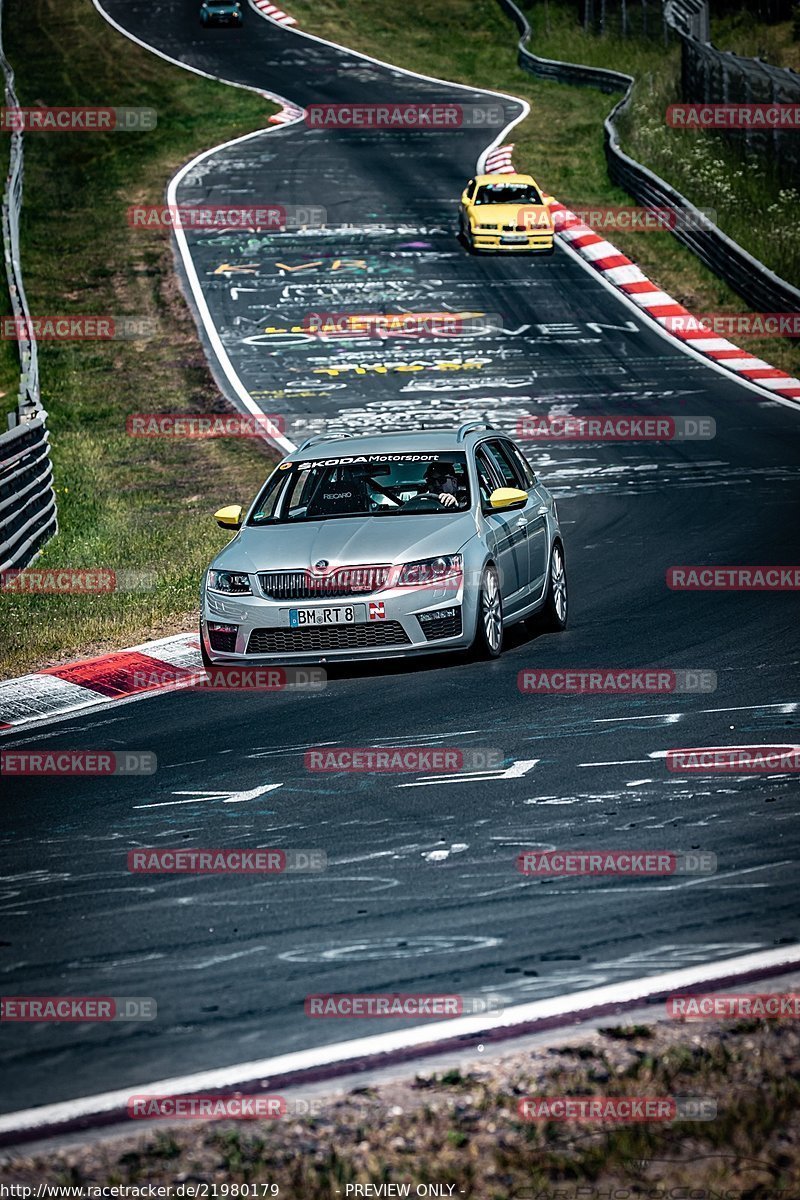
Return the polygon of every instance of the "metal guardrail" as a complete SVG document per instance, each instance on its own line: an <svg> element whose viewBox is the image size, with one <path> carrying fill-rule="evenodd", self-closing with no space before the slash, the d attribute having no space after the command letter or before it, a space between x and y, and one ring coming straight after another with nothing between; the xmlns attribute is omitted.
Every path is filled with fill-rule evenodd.
<svg viewBox="0 0 800 1200"><path fill-rule="evenodd" d="M41 412L36 416L19 423L0 437L0 572L28 565L48 539L57 532L57 515L45 414Z"/></svg>
<svg viewBox="0 0 800 1200"><path fill-rule="evenodd" d="M23 134L16 128L10 135L9 162L0 212L6 273L12 312L15 319L21 371L17 409L8 415L8 431L0 435L0 571L25 566L32 561L44 543L57 532L57 515L45 411L41 404L37 348L24 287L20 258L19 224L23 189ZM4 76L6 109L20 108L14 87L14 73L4 54L2 38L3 4L0 0L0 65Z"/></svg>
<svg viewBox="0 0 800 1200"><path fill-rule="evenodd" d="M634 78L622 72L541 58L526 48L532 32L526 17L512 0L497 0L501 8L514 22L521 35L518 46L518 64L525 70L539 78L575 85L596 87L607 93L624 92L604 123L604 141L609 178L643 205L656 208L678 208L686 211L688 219L670 232L735 291L757 312L800 312L800 290L778 276L726 235L686 198L657 175L621 150L615 122L630 104ZM681 8L685 10L686 0L681 0Z"/></svg>

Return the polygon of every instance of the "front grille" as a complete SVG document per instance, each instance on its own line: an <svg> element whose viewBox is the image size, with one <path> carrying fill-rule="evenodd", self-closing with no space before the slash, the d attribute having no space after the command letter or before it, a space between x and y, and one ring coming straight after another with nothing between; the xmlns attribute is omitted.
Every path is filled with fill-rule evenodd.
<svg viewBox="0 0 800 1200"><path fill-rule="evenodd" d="M427 641L459 636L462 631L462 610L460 605L452 609L442 610L438 612L423 614L419 614L417 618L420 624L423 633Z"/></svg>
<svg viewBox="0 0 800 1200"><path fill-rule="evenodd" d="M299 600L323 598L341 598L350 596L371 594L384 586L387 582L390 570L390 565L344 566L319 576L308 570L259 573L259 583L266 596L274 600Z"/></svg>
<svg viewBox="0 0 800 1200"><path fill-rule="evenodd" d="M382 621L366 624L345 625L298 629L271 628L252 630L247 649L247 654L264 654L314 652L327 650L368 649L410 644L409 639L400 623L395 621Z"/></svg>

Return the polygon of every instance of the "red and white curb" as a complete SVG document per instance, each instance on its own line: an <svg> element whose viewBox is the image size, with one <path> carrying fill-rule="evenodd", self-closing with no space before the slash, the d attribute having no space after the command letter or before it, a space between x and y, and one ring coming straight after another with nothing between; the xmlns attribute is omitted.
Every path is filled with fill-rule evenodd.
<svg viewBox="0 0 800 1200"><path fill-rule="evenodd" d="M0 729L9 729L55 717L78 712L101 704L128 699L149 692L169 690L197 675L202 669L198 634L181 634L149 642L112 654L75 662L0 682Z"/></svg>
<svg viewBox="0 0 800 1200"><path fill-rule="evenodd" d="M305 114L305 109L294 105L284 101L282 109L277 113L272 115L267 119L269 123L280 125L292 123L304 118Z"/></svg>
<svg viewBox="0 0 800 1200"><path fill-rule="evenodd" d="M504 173L511 174L515 173L515 169L512 163L512 158L514 147L513 143L492 150L487 154L485 162L485 173L490 174L500 174Z"/></svg>
<svg viewBox="0 0 800 1200"><path fill-rule="evenodd" d="M650 280L635 263L624 255L610 242L588 227L570 210L551 196L544 196L545 201L552 210L557 234L610 283L645 314L653 319L669 334L724 369L785 399L800 400L800 380L743 350L725 338L717 336L702 328L698 319ZM486 157L486 170L490 173L511 173L514 169L511 162L514 147L512 143L494 150ZM675 317L681 319L687 328L674 328Z"/></svg>
<svg viewBox="0 0 800 1200"><path fill-rule="evenodd" d="M513 1006L497 1014L462 1017L398 1030L154 1082L11 1113L0 1117L0 1145L13 1145L79 1130L126 1123L128 1102L132 1094L154 1096L253 1094L268 1088L272 1092L454 1052L466 1052L489 1043L496 1054L501 1042L551 1030L568 1029L583 1022L640 1008L679 993L718 990L757 979L784 975L800 967L800 945L791 945L683 968L665 973ZM665 1010L653 1010L653 1018L665 1017Z"/></svg>
<svg viewBox="0 0 800 1200"><path fill-rule="evenodd" d="M293 26L297 24L297 20L275 5L268 0L252 0L253 5L263 15L279 24L286 26Z"/></svg>

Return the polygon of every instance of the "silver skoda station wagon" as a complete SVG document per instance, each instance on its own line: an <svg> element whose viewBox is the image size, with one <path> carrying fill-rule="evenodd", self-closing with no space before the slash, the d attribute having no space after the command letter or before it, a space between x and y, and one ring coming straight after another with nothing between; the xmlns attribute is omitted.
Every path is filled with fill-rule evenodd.
<svg viewBox="0 0 800 1200"><path fill-rule="evenodd" d="M473 420L456 431L419 431L366 436L311 437L277 465L248 511L233 505L214 514L220 526L238 531L207 569L201 585L201 640L204 665L317 662L404 657L424 653L471 649L482 658L499 656L506 627L536 613L543 628L560 632L567 624L567 587L564 546L555 503L517 446L506 434Z"/></svg>

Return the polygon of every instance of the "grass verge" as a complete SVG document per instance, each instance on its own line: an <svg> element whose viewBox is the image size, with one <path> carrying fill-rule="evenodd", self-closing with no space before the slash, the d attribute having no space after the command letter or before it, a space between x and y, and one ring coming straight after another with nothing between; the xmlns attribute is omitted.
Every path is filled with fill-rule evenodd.
<svg viewBox="0 0 800 1200"><path fill-rule="evenodd" d="M37 562L37 567L97 567L145 572L155 579L152 589L87 597L2 594L3 648L0 669L6 676L192 627L195 620L199 573L227 537L207 516L221 503L249 499L263 480L269 462L263 447L254 442L133 439L124 432L128 413L227 411L209 372L193 321L178 288L170 243L166 234L136 231L127 225L126 208L136 202L163 203L166 183L179 166L200 151L265 125L276 106L253 93L209 81L176 68L123 38L84 0L6 0L5 8L6 52L15 69L21 105L144 105L158 109L158 127L150 133L29 133L25 140L25 189L22 230L22 260L29 302L33 315L100 314L137 316L156 321L156 337L136 341L40 343L42 398L48 412L61 528ZM2 360L2 384L17 390L13 359Z"/></svg>
<svg viewBox="0 0 800 1200"><path fill-rule="evenodd" d="M449 0L446 6L429 5L428 0L408 0L401 6L376 7L366 0L293 0L291 11L309 31L396 64L437 77L511 93L529 100L532 114L512 131L517 169L528 171L563 203L577 207L631 205L631 198L608 180L603 144L603 121L616 100L593 89L539 81L516 66L517 30L494 0ZM666 49L661 38L586 35L576 21L573 9L550 0L548 5L535 4L525 8L534 29L530 47L535 53L568 61L591 63L626 71L637 78L634 111L647 127L637 142L625 132L623 148L657 171L660 164L650 154L651 125L659 112L662 126L668 80L676 87L679 59L677 43ZM743 300L669 234L614 231L609 239L637 263L646 274L693 312L746 312ZM771 210L764 203L764 187L753 171L741 184L755 203L742 216L734 200L721 216L735 218L735 227L721 226L754 253L760 251L780 273L800 258L800 232L796 218L798 196L775 196L769 200L780 208ZM686 176L678 178L671 166L663 174L699 206L720 210L719 180L725 168L707 164L708 177L699 188L699 165L688 159ZM747 339L744 348L792 374L800 372L800 349L787 338ZM657 5L649 4L651 24L659 28Z"/></svg>
<svg viewBox="0 0 800 1200"><path fill-rule="evenodd" d="M712 20L711 36L713 44L722 50L729 50L745 57L758 57L775 66L800 71L800 12L794 21L785 21L767 25L760 22L755 14L743 7L736 12Z"/></svg>
<svg viewBox="0 0 800 1200"><path fill-rule="evenodd" d="M792 1200L800 1195L800 1034L795 1023L753 1021L726 1027L720 1024L613 1027L550 1048L464 1063L462 1067L376 1087L361 1086L342 1098L314 1102L314 1115L266 1121L213 1122L141 1132L37 1157L17 1156L0 1169L0 1180L14 1184L127 1185L165 1184L195 1186L194 1195L279 1195L282 1200L340 1200L349 1195L426 1195L416 1188L433 1183L446 1190L434 1194L486 1200L596 1200L606 1197L745 1197L749 1200ZM704 1097L717 1102L716 1119L620 1125L525 1120L518 1111L521 1097L531 1096ZM409 1192L352 1190L365 1184L409 1185ZM245 1184L248 1191L214 1190Z"/></svg>

